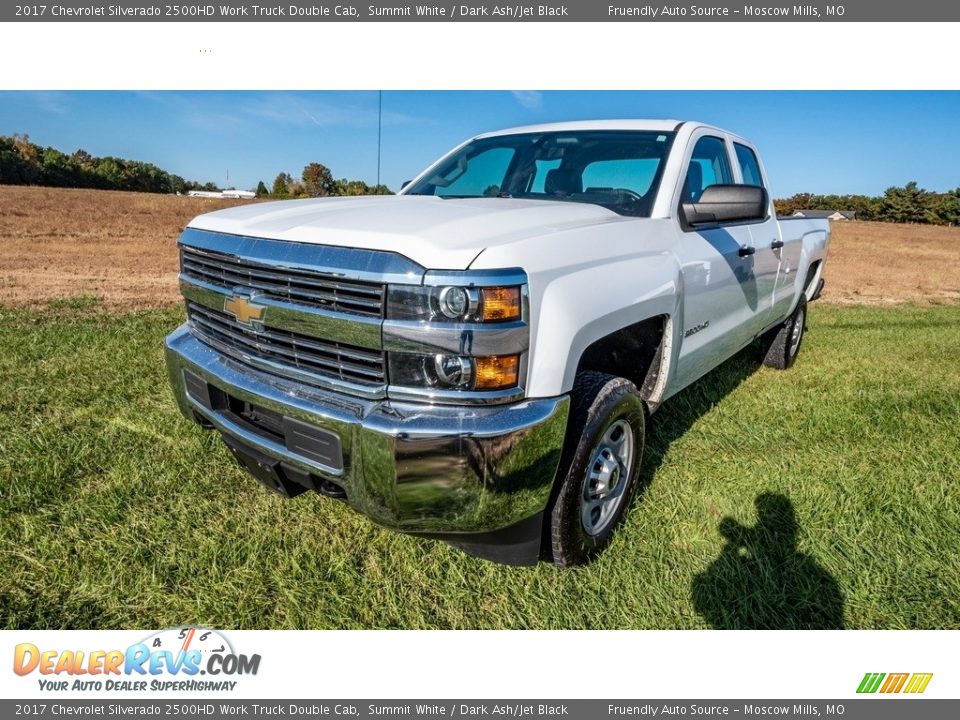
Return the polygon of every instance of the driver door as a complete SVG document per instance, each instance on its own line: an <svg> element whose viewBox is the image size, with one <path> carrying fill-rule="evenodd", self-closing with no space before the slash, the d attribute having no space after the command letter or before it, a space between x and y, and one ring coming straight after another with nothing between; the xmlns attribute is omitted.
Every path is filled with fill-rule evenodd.
<svg viewBox="0 0 960 720"><path fill-rule="evenodd" d="M677 206L679 231L678 254L683 279L682 336L676 375L679 387L688 385L737 351L752 339L752 323L760 304L756 279L750 226L742 223L731 223L695 228L684 225L678 208L683 202L696 202L705 188L715 184L733 184L735 180L728 142L714 131L702 130L691 139L692 149L686 163L686 169Z"/></svg>

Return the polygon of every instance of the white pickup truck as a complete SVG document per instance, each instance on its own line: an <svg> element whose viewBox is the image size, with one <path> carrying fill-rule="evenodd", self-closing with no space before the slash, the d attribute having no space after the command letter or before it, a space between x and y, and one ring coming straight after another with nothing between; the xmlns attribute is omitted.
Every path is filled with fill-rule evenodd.
<svg viewBox="0 0 960 720"><path fill-rule="evenodd" d="M206 214L192 220L180 239L180 283L188 320L165 340L170 379L181 410L188 417L219 432L238 460L263 484L288 497L310 489L342 500L379 524L399 531L442 539L473 554L506 563L531 564L544 557L562 566L586 563L607 545L639 480L646 420L664 401L760 338L766 365L787 369L800 350L808 302L818 297L829 234L827 221L776 219L762 165L750 141L694 121L621 120L538 125L479 135L452 150L395 195L259 203Z"/></svg>

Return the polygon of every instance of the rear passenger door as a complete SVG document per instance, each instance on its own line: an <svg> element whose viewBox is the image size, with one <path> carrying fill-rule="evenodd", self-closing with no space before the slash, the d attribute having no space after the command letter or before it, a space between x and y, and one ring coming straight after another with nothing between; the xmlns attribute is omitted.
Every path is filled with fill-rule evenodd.
<svg viewBox="0 0 960 720"><path fill-rule="evenodd" d="M694 228L683 224L680 205L685 202L696 202L709 185L735 183L737 178L726 138L715 131L701 128L692 135L684 162L685 172L675 204L679 238L677 252L681 265L684 284L682 319L682 338L677 367L677 383L682 387L697 379L749 342L752 337L752 325L760 303L753 271L753 256L748 253L753 241L750 227L742 222Z"/></svg>
<svg viewBox="0 0 960 720"><path fill-rule="evenodd" d="M749 224L751 240L750 245L754 251L752 256L751 269L757 297L757 306L748 326L753 336L766 329L774 320L772 312L783 250L780 234L780 229L770 202L768 214L764 220ZM733 143L737 183L767 188L765 179L755 151L745 143L734 139Z"/></svg>

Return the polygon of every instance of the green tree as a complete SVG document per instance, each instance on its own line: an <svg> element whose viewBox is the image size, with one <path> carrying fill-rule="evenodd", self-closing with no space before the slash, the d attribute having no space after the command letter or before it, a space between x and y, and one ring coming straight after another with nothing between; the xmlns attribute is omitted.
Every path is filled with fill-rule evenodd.
<svg viewBox="0 0 960 720"><path fill-rule="evenodd" d="M333 194L341 196L360 196L370 194L370 188L366 183L360 180L350 180L343 178L336 181Z"/></svg>
<svg viewBox="0 0 960 720"><path fill-rule="evenodd" d="M271 194L273 197L280 198L284 198L289 196L289 183L291 179L288 173L281 172L276 177L273 183Z"/></svg>
<svg viewBox="0 0 960 720"><path fill-rule="evenodd" d="M11 140L15 150L19 155L22 161L21 168L23 178L22 182L28 184L32 184L40 182L42 178L41 159L41 148L31 143L27 134L13 134Z"/></svg>
<svg viewBox="0 0 960 720"><path fill-rule="evenodd" d="M12 138L0 137L0 184L24 184L28 182L29 170L28 165L19 152Z"/></svg>
<svg viewBox="0 0 960 720"><path fill-rule="evenodd" d="M255 193L258 198L266 197L270 194L264 182L262 180L258 182Z"/></svg>
<svg viewBox="0 0 960 720"><path fill-rule="evenodd" d="M105 157L103 158L98 158L93 170L93 174L95 178L96 186L102 189L124 189L125 175L122 161L112 157Z"/></svg>
<svg viewBox="0 0 960 720"><path fill-rule="evenodd" d="M797 210L807 208L811 208L811 194L807 193L798 193L789 198L783 199L778 199L774 201L776 211L779 216L790 216Z"/></svg>
<svg viewBox="0 0 960 720"><path fill-rule="evenodd" d="M960 225L960 187L939 196L937 204L934 211L937 218L940 223L953 226Z"/></svg>
<svg viewBox="0 0 960 720"><path fill-rule="evenodd" d="M932 219L930 213L932 196L929 192L919 187L915 181L910 181L903 187L891 187L886 190L880 204L880 219L901 223L919 223L928 222Z"/></svg>
<svg viewBox="0 0 960 720"><path fill-rule="evenodd" d="M82 169L89 169L93 167L94 163L94 159L88 152L81 148L74 152L71 158L71 162L78 167Z"/></svg>
<svg viewBox="0 0 960 720"><path fill-rule="evenodd" d="M325 166L320 163L312 162L303 168L302 178L305 192L310 197L323 197L336 194L336 184L330 170Z"/></svg>
<svg viewBox="0 0 960 720"><path fill-rule="evenodd" d="M77 187L79 183L79 169L71 163L70 158L61 152L51 147L44 149L40 158L42 170L42 184L51 186L64 187Z"/></svg>
<svg viewBox="0 0 960 720"><path fill-rule="evenodd" d="M340 196L388 195L393 194L384 184L372 186L361 180L350 180L346 178L342 178L334 182L333 194Z"/></svg>
<svg viewBox="0 0 960 720"><path fill-rule="evenodd" d="M170 192L180 194L186 192L188 183L180 176L173 174L170 177Z"/></svg>

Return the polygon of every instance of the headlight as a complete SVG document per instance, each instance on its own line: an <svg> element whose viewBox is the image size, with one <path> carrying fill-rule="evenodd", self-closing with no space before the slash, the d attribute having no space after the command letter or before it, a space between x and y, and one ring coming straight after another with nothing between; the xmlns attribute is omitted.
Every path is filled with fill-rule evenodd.
<svg viewBox="0 0 960 720"><path fill-rule="evenodd" d="M446 317L453 320L463 320L467 315L471 308L471 299L467 289L455 286L448 286L441 289L438 295L437 301L440 312ZM477 297L474 290L474 298ZM475 298L474 305L476 304Z"/></svg>
<svg viewBox="0 0 960 720"><path fill-rule="evenodd" d="M492 270L459 271L447 270L427 271L422 278L422 285L390 284L386 287L382 334L387 370L387 396L393 399L445 403L466 403L509 402L523 396L529 345L529 330L526 310L528 278L520 267Z"/></svg>
<svg viewBox="0 0 960 720"><path fill-rule="evenodd" d="M438 354L433 356L433 370L439 384L449 387L469 387L473 379L473 361L468 357L444 354Z"/></svg>
<svg viewBox="0 0 960 720"><path fill-rule="evenodd" d="M497 390L517 387L519 378L520 355L508 355L472 357L451 354L422 354L392 352L388 354L390 383L397 386L430 388L438 390Z"/></svg>
<svg viewBox="0 0 960 720"><path fill-rule="evenodd" d="M415 286L393 285L388 287L387 308L387 319L450 322L500 322L518 320L522 317L521 287L517 286L477 287L443 286Z"/></svg>

